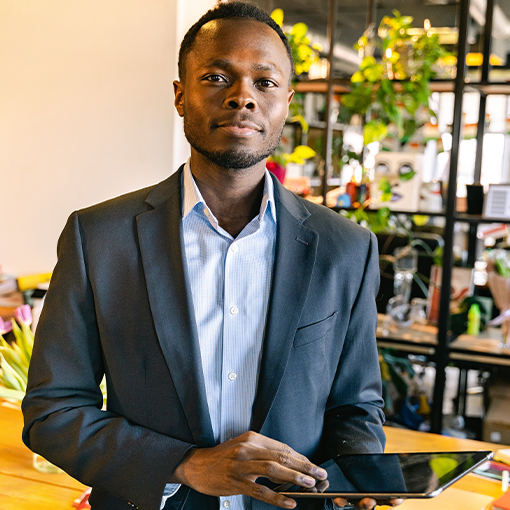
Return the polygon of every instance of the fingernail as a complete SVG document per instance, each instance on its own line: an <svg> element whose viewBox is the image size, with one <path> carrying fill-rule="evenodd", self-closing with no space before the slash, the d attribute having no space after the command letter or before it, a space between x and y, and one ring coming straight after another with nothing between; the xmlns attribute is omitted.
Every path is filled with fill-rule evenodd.
<svg viewBox="0 0 510 510"><path fill-rule="evenodd" d="M312 478L304 476L302 478L302 483L307 486L311 487L315 486L316 480Z"/></svg>
<svg viewBox="0 0 510 510"><path fill-rule="evenodd" d="M328 478L327 477L327 472L324 470L320 468L316 468L315 471L316 475L321 478L324 479Z"/></svg>
<svg viewBox="0 0 510 510"><path fill-rule="evenodd" d="M296 506L296 502L294 500L290 499L286 499L284 502L284 505L288 508L294 508Z"/></svg>

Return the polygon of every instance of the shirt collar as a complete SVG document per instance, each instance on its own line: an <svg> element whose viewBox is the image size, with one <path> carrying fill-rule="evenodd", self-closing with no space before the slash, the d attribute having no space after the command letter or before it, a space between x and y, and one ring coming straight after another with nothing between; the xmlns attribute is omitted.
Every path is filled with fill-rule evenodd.
<svg viewBox="0 0 510 510"><path fill-rule="evenodd" d="M217 220L203 198L195 182L191 170L189 158L184 167L183 174L183 189L184 191L182 215L183 219L194 209L197 204L202 204L204 208L204 212L216 229L218 225ZM258 218L261 222L269 203L269 210L276 224L276 213L274 195L274 183L266 167L265 172L264 191Z"/></svg>

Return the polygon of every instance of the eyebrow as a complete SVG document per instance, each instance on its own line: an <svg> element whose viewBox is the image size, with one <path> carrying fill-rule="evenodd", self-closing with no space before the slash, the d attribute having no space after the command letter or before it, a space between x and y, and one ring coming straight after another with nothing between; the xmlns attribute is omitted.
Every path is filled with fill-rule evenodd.
<svg viewBox="0 0 510 510"><path fill-rule="evenodd" d="M228 69L232 69L234 66L230 60L226 59L215 59L205 64L205 67L218 67ZM270 63L259 63L252 66L254 70L259 71L271 71L276 72L283 75L283 73L278 66Z"/></svg>

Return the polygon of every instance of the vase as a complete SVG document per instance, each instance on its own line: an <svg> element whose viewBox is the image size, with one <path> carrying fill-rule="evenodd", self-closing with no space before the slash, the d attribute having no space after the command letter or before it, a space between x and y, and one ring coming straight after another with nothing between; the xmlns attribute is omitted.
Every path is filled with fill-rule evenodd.
<svg viewBox="0 0 510 510"><path fill-rule="evenodd" d="M33 456L33 467L38 471L42 473L49 474L54 474L63 473L63 470L53 464L38 454L34 453Z"/></svg>

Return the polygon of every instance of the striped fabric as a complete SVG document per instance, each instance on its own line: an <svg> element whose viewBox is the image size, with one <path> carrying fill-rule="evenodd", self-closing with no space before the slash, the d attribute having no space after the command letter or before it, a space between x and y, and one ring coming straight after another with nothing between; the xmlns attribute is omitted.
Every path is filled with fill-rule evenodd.
<svg viewBox="0 0 510 510"><path fill-rule="evenodd" d="M217 442L221 443L248 431L257 383L271 282L276 236L276 214L272 181L266 169L264 192L259 215L254 218L235 239L221 227L202 197L193 179L188 160L183 172L183 225L184 245L199 339L207 400L213 431ZM241 496L220 497L220 506L234 510L246 510L249 505L248 499ZM168 496L175 493L179 486L168 483L162 503L162 508Z"/></svg>

